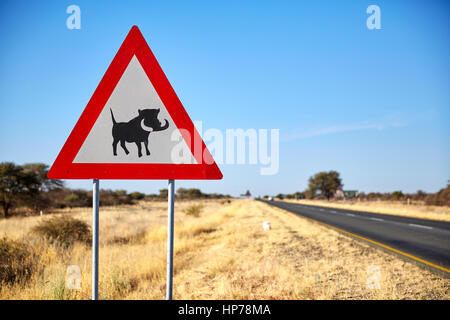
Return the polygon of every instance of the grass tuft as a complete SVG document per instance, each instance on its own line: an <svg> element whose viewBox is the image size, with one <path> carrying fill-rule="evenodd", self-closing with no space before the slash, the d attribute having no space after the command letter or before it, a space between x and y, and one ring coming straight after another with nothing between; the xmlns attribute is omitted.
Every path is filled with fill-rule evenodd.
<svg viewBox="0 0 450 320"><path fill-rule="evenodd" d="M34 256L25 244L21 242L8 239L5 237L0 240L0 287L6 283L11 284L20 281L27 280L30 276L34 268L35 262Z"/></svg>
<svg viewBox="0 0 450 320"><path fill-rule="evenodd" d="M198 217L199 217L201 212L203 208L203 205L199 204L195 204L197 205L192 205L186 209L184 211L185 214L189 216Z"/></svg>
<svg viewBox="0 0 450 320"><path fill-rule="evenodd" d="M48 220L42 221L31 229L31 233L39 237L44 239L50 243L56 245L61 246L66 248L73 245L76 241L90 245L92 239L89 225L83 221L67 216L60 216L58 217L54 217Z"/></svg>

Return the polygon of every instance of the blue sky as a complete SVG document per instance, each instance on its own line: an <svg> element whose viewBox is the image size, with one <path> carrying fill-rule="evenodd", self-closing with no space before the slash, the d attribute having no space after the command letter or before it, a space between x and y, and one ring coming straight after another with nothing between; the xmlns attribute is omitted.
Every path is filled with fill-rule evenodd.
<svg viewBox="0 0 450 320"><path fill-rule="evenodd" d="M277 175L261 177L259 165L220 165L225 178L220 181L178 181L176 187L198 187L207 192L218 192L238 195L248 189L256 195L294 192L306 188L308 177L319 171L336 170L341 173L345 189L386 192L396 190L414 192L419 189L434 192L445 186L450 177L450 47L449 5L447 1L228 1L224 2L206 1L1 1L0 6L0 27L2 35L0 61L0 161L52 163L90 98L132 25L138 25L187 111L193 120L203 120L203 129L214 128L280 128L280 169ZM165 181L114 181L101 181L102 188L121 188L151 193L167 186ZM67 8L72 3L81 8L81 30L66 29ZM381 30L368 30L366 8L373 3L381 8ZM70 187L91 188L91 181L76 180L67 182Z"/></svg>

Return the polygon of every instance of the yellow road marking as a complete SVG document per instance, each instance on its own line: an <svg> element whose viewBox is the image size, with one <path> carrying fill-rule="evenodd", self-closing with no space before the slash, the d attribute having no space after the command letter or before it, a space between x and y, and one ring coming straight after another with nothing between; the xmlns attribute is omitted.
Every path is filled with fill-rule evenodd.
<svg viewBox="0 0 450 320"><path fill-rule="evenodd" d="M407 257L425 264L446 272L450 274L450 269L434 264L430 262L417 257L407 253L391 247L373 240L357 235L337 227L328 224L308 217L301 215L300 216L308 219L328 227L330 227L341 232L352 236L379 246L396 253ZM276 207L278 208L286 211L290 213L294 213L290 211L282 208Z"/></svg>

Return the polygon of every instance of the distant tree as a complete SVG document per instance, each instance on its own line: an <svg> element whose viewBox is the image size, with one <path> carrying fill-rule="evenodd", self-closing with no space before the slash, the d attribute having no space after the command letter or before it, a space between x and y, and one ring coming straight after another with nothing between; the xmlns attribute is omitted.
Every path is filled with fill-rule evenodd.
<svg viewBox="0 0 450 320"><path fill-rule="evenodd" d="M178 188L176 191L176 196L180 198L186 198L187 196L187 189L185 188Z"/></svg>
<svg viewBox="0 0 450 320"><path fill-rule="evenodd" d="M437 192L438 193L428 195L425 201L427 205L448 206L450 206L450 180L446 188L444 188Z"/></svg>
<svg viewBox="0 0 450 320"><path fill-rule="evenodd" d="M168 189L163 189L159 190L159 197L162 198L168 198Z"/></svg>
<svg viewBox="0 0 450 320"><path fill-rule="evenodd" d="M131 196L127 194L126 190L106 190L102 189L101 188L99 197L100 201L100 206L116 206L124 204L133 204Z"/></svg>
<svg viewBox="0 0 450 320"><path fill-rule="evenodd" d="M49 165L42 163L31 163L23 165L24 170L28 172L34 173L39 181L40 185L39 191L47 191L55 189L64 187L64 181L57 179L50 179L47 177L49 169Z"/></svg>
<svg viewBox="0 0 450 320"><path fill-rule="evenodd" d="M367 194L367 199L370 200L376 200L381 198L381 194L379 193L373 192L371 192Z"/></svg>
<svg viewBox="0 0 450 320"><path fill-rule="evenodd" d="M191 188L187 190L187 194L189 198L201 198L206 196L206 195L202 193L200 189L195 188Z"/></svg>
<svg viewBox="0 0 450 320"><path fill-rule="evenodd" d="M139 192L135 191L137 192L132 192L130 195L130 197L134 200L140 200L144 199L145 195L144 193Z"/></svg>
<svg viewBox="0 0 450 320"><path fill-rule="evenodd" d="M284 195L280 193L281 194L279 194L275 197L279 199L282 200L284 199Z"/></svg>
<svg viewBox="0 0 450 320"><path fill-rule="evenodd" d="M20 200L27 200L31 197L33 197L39 192L40 184L38 177L34 173L24 170L24 168L11 162L2 162L0 165L0 204L3 210L3 216L8 217L11 208Z"/></svg>
<svg viewBox="0 0 450 320"><path fill-rule="evenodd" d="M65 197L64 201L70 208L75 207L83 207L92 205L92 197L90 193L84 190L80 189L76 189L74 190L70 190L70 193Z"/></svg>
<svg viewBox="0 0 450 320"><path fill-rule="evenodd" d="M29 174L34 174L39 182L39 186L38 191L29 196L26 200L26 204L36 212L48 208L54 203L49 195L49 192L54 190L59 189L64 187L64 181L57 179L49 179L47 176L49 170L49 166L43 163L31 163L23 165L24 171Z"/></svg>
<svg viewBox="0 0 450 320"><path fill-rule="evenodd" d="M414 200L425 200L426 196L427 198L427 193L421 190L418 190L415 195L412 196Z"/></svg>
<svg viewBox="0 0 450 320"><path fill-rule="evenodd" d="M313 192L312 190L308 189L304 191L305 198L308 199L312 199L314 196L315 195L315 191Z"/></svg>
<svg viewBox="0 0 450 320"><path fill-rule="evenodd" d="M225 195L217 193L205 194L202 193L202 197L205 197L213 199L227 198L231 198L230 197L229 195Z"/></svg>
<svg viewBox="0 0 450 320"><path fill-rule="evenodd" d="M403 195L402 191L394 191L393 193L392 191L391 198L394 200L399 200L403 198L404 198L404 193Z"/></svg>
<svg viewBox="0 0 450 320"><path fill-rule="evenodd" d="M304 199L306 197L305 192L301 192L297 191L299 192L295 192L293 195L295 199Z"/></svg>
<svg viewBox="0 0 450 320"><path fill-rule="evenodd" d="M342 181L338 172L334 171L327 172L320 172L309 178L309 189L310 193L314 196L317 191L319 190L323 196L329 200L334 194L338 189L343 187Z"/></svg>
<svg viewBox="0 0 450 320"><path fill-rule="evenodd" d="M177 189L177 196L182 199L196 199L200 198L207 197L207 195L202 193L200 189L194 188L190 188L188 189L184 188L181 188Z"/></svg>

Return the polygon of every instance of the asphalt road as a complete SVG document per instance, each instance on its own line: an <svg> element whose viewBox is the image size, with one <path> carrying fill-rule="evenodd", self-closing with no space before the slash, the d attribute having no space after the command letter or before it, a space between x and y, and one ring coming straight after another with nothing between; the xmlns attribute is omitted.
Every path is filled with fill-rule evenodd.
<svg viewBox="0 0 450 320"><path fill-rule="evenodd" d="M397 216L339 209L298 204L279 201L268 201L260 200L266 203L338 228L358 236L363 237L382 244L398 251L397 253L433 268L449 273L450 265L450 223L431 220L402 217Z"/></svg>

